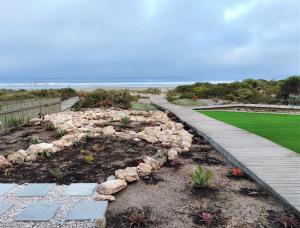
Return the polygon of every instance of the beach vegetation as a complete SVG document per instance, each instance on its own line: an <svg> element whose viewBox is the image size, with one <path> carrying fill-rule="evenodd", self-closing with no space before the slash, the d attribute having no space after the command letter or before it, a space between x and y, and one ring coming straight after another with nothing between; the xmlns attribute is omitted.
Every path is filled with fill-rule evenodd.
<svg viewBox="0 0 300 228"><path fill-rule="evenodd" d="M75 110L78 110L90 108L105 107L103 108L111 107L115 107L125 109L129 108L131 102L137 101L137 97L132 95L131 95L129 90L113 90L97 89L95 90L90 92L86 91L82 92L79 93L80 97L80 101L77 102L74 107Z"/></svg>

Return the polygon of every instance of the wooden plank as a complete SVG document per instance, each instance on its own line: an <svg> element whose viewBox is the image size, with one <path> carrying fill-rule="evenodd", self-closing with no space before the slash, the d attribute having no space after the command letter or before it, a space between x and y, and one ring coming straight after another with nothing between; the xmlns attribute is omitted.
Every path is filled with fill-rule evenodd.
<svg viewBox="0 0 300 228"><path fill-rule="evenodd" d="M300 216L300 155L271 141L246 131L216 120L188 108L181 107L167 102L162 96L151 96L150 99L152 103L158 106L163 110L167 110L174 113L178 118L192 127L226 157L236 165L240 167L247 172L250 176L292 207ZM289 107L273 106L272 108L291 108ZM252 104L248 107L254 107ZM297 111L300 107L296 107Z"/></svg>

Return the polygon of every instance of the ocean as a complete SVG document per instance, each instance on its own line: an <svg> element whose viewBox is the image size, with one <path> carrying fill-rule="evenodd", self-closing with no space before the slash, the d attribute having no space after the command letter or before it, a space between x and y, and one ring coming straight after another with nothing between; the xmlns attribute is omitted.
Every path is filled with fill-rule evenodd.
<svg viewBox="0 0 300 228"><path fill-rule="evenodd" d="M189 76L147 77L94 77L82 76L79 80L77 76L76 78L68 77L7 77L5 78L0 76L0 89L39 89L58 88L62 88L69 87L77 89L100 88L141 88L154 87L165 88L174 87L178 85L191 84L198 82L207 82L216 83L238 81L242 80L250 77L236 77L232 76L226 77L196 76ZM259 77L266 79L273 79L277 77ZM222 79L226 78L226 80Z"/></svg>

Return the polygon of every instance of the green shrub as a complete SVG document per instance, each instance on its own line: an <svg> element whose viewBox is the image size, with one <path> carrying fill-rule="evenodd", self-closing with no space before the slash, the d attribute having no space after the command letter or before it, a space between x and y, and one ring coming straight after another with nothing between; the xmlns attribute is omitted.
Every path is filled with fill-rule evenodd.
<svg viewBox="0 0 300 228"><path fill-rule="evenodd" d="M66 174L59 168L54 168L56 169L52 169L49 171L51 176L58 180L61 180Z"/></svg>
<svg viewBox="0 0 300 228"><path fill-rule="evenodd" d="M300 95L300 76L293 76L281 81L281 82L279 86L280 90L279 88L278 96L286 100L289 98L289 95Z"/></svg>
<svg viewBox="0 0 300 228"><path fill-rule="evenodd" d="M97 89L91 92L86 92L80 93L81 97L80 101L75 104L74 109L77 110L88 108L107 107L116 107L124 109L126 109L130 107L130 103L137 100L137 98L136 97L131 95L129 91L130 90L111 90Z"/></svg>
<svg viewBox="0 0 300 228"><path fill-rule="evenodd" d="M1 89L0 92L0 101L3 100L19 100L35 98L53 98L58 97L62 99L63 100L65 100L71 97L77 96L77 92L74 89L70 88L64 88L60 89L49 89L31 90L27 90L21 89L21 90Z"/></svg>
<svg viewBox="0 0 300 228"><path fill-rule="evenodd" d="M148 88L144 90L139 90L138 93L146 94L150 94L159 95L161 94L161 89L157 88Z"/></svg>
<svg viewBox="0 0 300 228"><path fill-rule="evenodd" d="M85 162L90 164L94 162L94 157L91 155L87 155L85 158Z"/></svg>
<svg viewBox="0 0 300 228"><path fill-rule="evenodd" d="M31 144L29 145L36 144L42 143L42 139L41 141L40 138L36 135L31 135L33 136L29 136L29 144Z"/></svg>
<svg viewBox="0 0 300 228"><path fill-rule="evenodd" d="M55 132L55 136L56 138L60 138L64 136L64 134L65 136L67 132L66 131L66 130L61 129L57 129Z"/></svg>
<svg viewBox="0 0 300 228"><path fill-rule="evenodd" d="M44 150L41 155L42 157L47 158L51 158L52 156L52 155L48 150Z"/></svg>
<svg viewBox="0 0 300 228"><path fill-rule="evenodd" d="M130 124L131 122L130 116L126 116L122 118L122 123L126 125Z"/></svg>
<svg viewBox="0 0 300 228"><path fill-rule="evenodd" d="M192 172L190 175L193 187L199 187L203 188L204 187L208 187L209 183L209 182L212 178L213 177L213 173L209 170L205 171L200 165L198 165L195 170L193 174Z"/></svg>
<svg viewBox="0 0 300 228"><path fill-rule="evenodd" d="M131 107L133 110L140 111L144 111L157 110L156 106L153 105L149 103L133 102L131 102Z"/></svg>

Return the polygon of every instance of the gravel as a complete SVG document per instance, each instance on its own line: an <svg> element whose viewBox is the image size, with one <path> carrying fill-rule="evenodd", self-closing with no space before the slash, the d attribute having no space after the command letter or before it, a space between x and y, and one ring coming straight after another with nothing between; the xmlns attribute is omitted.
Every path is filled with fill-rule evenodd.
<svg viewBox="0 0 300 228"><path fill-rule="evenodd" d="M18 191L22 189L26 185L19 185L12 190L8 193L0 197L0 202L8 202L13 203L13 206L0 216L0 227L3 228L19 227L26 228L32 227L39 228L70 227L74 228L79 227L81 228L94 227L94 221L64 221L73 204L78 201L83 200L88 200L93 198L93 196L62 196L61 194L66 187L66 185L57 185L49 192L47 196L41 197L17 197L16 195ZM38 202L41 201L55 202L60 203L61 207L52 220L44 222L19 222L14 221L15 216L25 208L29 203L34 202Z"/></svg>

